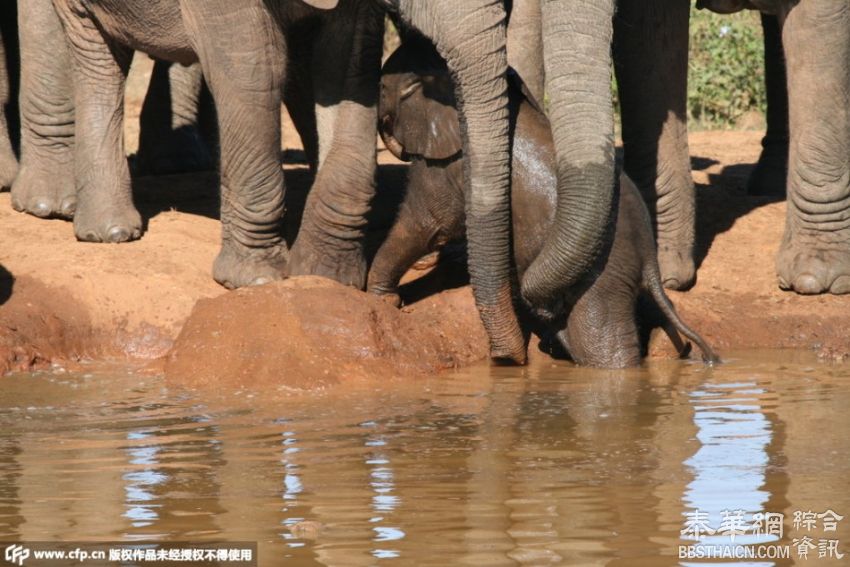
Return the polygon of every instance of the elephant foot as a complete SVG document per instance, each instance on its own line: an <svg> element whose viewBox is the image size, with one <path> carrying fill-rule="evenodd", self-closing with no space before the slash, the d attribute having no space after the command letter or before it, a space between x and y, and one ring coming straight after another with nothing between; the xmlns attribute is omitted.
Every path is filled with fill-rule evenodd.
<svg viewBox="0 0 850 567"><path fill-rule="evenodd" d="M366 283L367 271L366 262L361 245L346 241L344 249L331 244L322 244L313 240L309 235L302 230L292 248L287 272L289 276L304 275L313 275L325 277L358 289L364 289Z"/></svg>
<svg viewBox="0 0 850 567"><path fill-rule="evenodd" d="M31 168L24 167L20 170L17 177L12 184L11 191L12 206L16 211L28 213L41 218L59 218L70 219L74 217L77 203L73 174L69 172L36 172Z"/></svg>
<svg viewBox="0 0 850 567"><path fill-rule="evenodd" d="M18 163L14 155L4 153L0 153L0 190L10 189L16 177L18 169Z"/></svg>
<svg viewBox="0 0 850 567"><path fill-rule="evenodd" d="M289 253L285 245L281 243L259 248L250 248L232 241L225 241L220 252L215 260L213 268L213 276L216 282L229 289L235 289L243 287L261 285L274 281L283 279Z"/></svg>
<svg viewBox="0 0 850 567"><path fill-rule="evenodd" d="M788 148L787 144L766 145L755 168L751 174L747 184L747 191L749 195L758 196L785 197L786 193L788 158Z"/></svg>
<svg viewBox="0 0 850 567"><path fill-rule="evenodd" d="M696 283L696 271L691 248L684 250L679 246L672 246L660 241L658 247L658 262L663 286L668 289L683 291L689 289Z"/></svg>
<svg viewBox="0 0 850 567"><path fill-rule="evenodd" d="M156 145L148 144L141 146L130 164L132 176L164 175L208 171L214 169L216 165L212 156L196 129L185 127L174 132L164 140L158 138Z"/></svg>
<svg viewBox="0 0 850 567"><path fill-rule="evenodd" d="M777 257L777 272L780 289L791 290L803 295L811 295L824 293L839 294L850 294L850 239L826 246L822 243L812 242L803 243L799 240L785 239Z"/></svg>
<svg viewBox="0 0 850 567"><path fill-rule="evenodd" d="M139 213L131 205L119 210L105 210L94 207L86 207L80 206L74 217L74 231L78 240L88 242L120 243L138 239L141 235L142 229L142 222Z"/></svg>

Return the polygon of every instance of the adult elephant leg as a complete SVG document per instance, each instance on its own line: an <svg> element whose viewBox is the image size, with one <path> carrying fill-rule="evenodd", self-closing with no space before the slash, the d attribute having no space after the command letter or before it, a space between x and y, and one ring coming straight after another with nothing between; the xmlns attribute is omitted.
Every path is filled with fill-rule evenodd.
<svg viewBox="0 0 850 567"><path fill-rule="evenodd" d="M152 175L211 170L215 165L211 150L199 129L199 119L204 81L200 64L196 63L188 66L157 60L154 65L149 86L140 115L139 149L136 157L134 173L140 175Z"/></svg>
<svg viewBox="0 0 850 567"><path fill-rule="evenodd" d="M762 14L761 18L764 40L765 80L767 99L767 130L762 142L762 151L758 162L748 181L747 190L750 195L785 196L786 188L789 144L788 113L788 97L785 64L779 21L777 16Z"/></svg>
<svg viewBox="0 0 850 567"><path fill-rule="evenodd" d="M659 263L664 286L670 289L688 289L696 281L693 254L695 235L695 191L691 173L686 120L689 3L682 0L621 0L614 22L614 48L615 68L621 104L624 169L639 187L650 210L657 236Z"/></svg>
<svg viewBox="0 0 850 567"><path fill-rule="evenodd" d="M809 0L793 5L785 18L783 34L789 83L790 141L787 218L785 232L777 259L777 269L780 287L806 294L829 292L837 294L850 293L850 3L845 0Z"/></svg>
<svg viewBox="0 0 850 567"><path fill-rule="evenodd" d="M470 277L477 307L490 340L491 358L522 363L526 360L525 342L515 311L511 271L510 156L506 70L507 70L505 14L501 0L477 0L473 1L437 0L426 2L415 0L400 0L397 5L403 18L433 40L454 76L467 165L464 170Z"/></svg>
<svg viewBox="0 0 850 567"><path fill-rule="evenodd" d="M195 50L198 54L214 100L219 119L221 162L221 207L222 247L213 268L215 280L229 288L258 284L282 277L288 254L281 232L281 222L284 209L284 179L279 160L281 91L285 70L285 46L280 27L262 2L231 2L227 0L183 0L184 19Z"/></svg>
<svg viewBox="0 0 850 567"><path fill-rule="evenodd" d="M13 75L15 68L7 63L7 53L6 44L17 40L17 33L8 23L7 18L14 15L15 4L6 2L0 9L0 18L4 18L0 23L0 65L0 190L10 188L18 170L18 162L12 146L10 124L6 115L13 114L17 105L13 102L16 95L13 91L12 86L15 79ZM17 57L17 49L9 49L8 56Z"/></svg>
<svg viewBox="0 0 850 567"><path fill-rule="evenodd" d="M507 28L507 50L508 64L519 74L530 93L541 106L544 100L545 75L544 70L540 4L540 0L513 0Z"/></svg>
<svg viewBox="0 0 850 567"><path fill-rule="evenodd" d="M15 209L41 217L53 217L72 218L76 205L76 198L73 161L75 128L75 116L70 55L60 21L50 0L30 0L18 15L21 61L20 95L21 133L20 168L11 190L12 204Z"/></svg>
<svg viewBox="0 0 850 567"><path fill-rule="evenodd" d="M76 116L74 163L77 203L74 215L74 232L79 240L94 242L123 242L139 238L141 234L141 218L133 205L129 171L124 151L124 134L123 105L124 86L132 55L132 50L108 43L93 19L68 4L57 2L56 8L67 35L72 59Z"/></svg>
<svg viewBox="0 0 850 567"><path fill-rule="evenodd" d="M319 141L319 168L306 204L300 230L293 246L288 270L290 275L319 275L362 289L366 282L366 263L363 250L363 237L366 225L366 215L375 192L377 117L377 102L383 33L383 13L369 0L342 5L328 15L313 44L314 93L316 98ZM348 58L340 57L341 52L351 54Z"/></svg>

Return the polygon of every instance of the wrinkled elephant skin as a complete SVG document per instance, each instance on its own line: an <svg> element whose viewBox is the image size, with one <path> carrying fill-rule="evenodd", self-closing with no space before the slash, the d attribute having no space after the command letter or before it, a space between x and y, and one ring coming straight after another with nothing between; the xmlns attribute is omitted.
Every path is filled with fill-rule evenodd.
<svg viewBox="0 0 850 567"><path fill-rule="evenodd" d="M21 137L22 171L12 187L14 209L41 217L73 218L77 205L76 188L74 184L74 164L75 115L70 55L62 33L61 23L50 1L36 0L27 4L27 11L14 26L15 35L19 34L22 42ZM214 133L202 139L198 125L202 87L202 74L198 64L188 67L157 61L154 65L151 83L142 108L139 150L133 162L135 175L153 175L205 170L213 167Z"/></svg>

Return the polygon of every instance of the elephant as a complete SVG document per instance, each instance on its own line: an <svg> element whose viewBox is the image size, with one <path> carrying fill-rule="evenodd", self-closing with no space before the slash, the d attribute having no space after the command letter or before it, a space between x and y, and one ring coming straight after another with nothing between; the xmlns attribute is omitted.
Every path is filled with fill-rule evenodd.
<svg viewBox="0 0 850 567"><path fill-rule="evenodd" d="M77 204L73 157L76 127L70 55L57 14L48 0L30 2L10 27L16 37L20 33L21 47L20 71L21 75L20 104L21 166L11 187L13 208L44 218L73 218ZM199 102L202 96L202 74L199 65L184 66L156 60L141 112L139 148L134 161L134 174L153 175L212 169L214 162L215 131L201 135L201 110L213 111ZM15 2L6 3L14 8Z"/></svg>
<svg viewBox="0 0 850 567"><path fill-rule="evenodd" d="M724 13L753 8L777 17L786 64L789 119L788 127L789 139L786 224L776 261L776 267L780 288L803 294L850 294L850 153L850 3L844 0L700 0L700 6Z"/></svg>
<svg viewBox="0 0 850 567"><path fill-rule="evenodd" d="M400 159L411 161L406 194L393 227L377 253L369 274L367 290L399 306L398 283L405 272L421 257L465 236L463 169L466 165L452 81L441 58L423 41L407 41L384 64L379 105L379 131L388 149ZM640 364L641 352L635 313L640 290L646 290L666 317L668 333L682 353L683 349L677 330L697 344L708 362L718 360L710 346L680 319L662 287L649 215L638 189L625 174L620 176L615 192L615 211L608 230L606 250L587 275L558 299L557 319L545 322L577 364L601 367L625 367ZM512 209L513 251L517 274L521 280L541 250L555 220L557 174L554 144L548 120L530 95L524 96L519 78L510 83L512 135Z"/></svg>
<svg viewBox="0 0 850 567"><path fill-rule="evenodd" d="M374 188L376 161L376 105L385 12L389 11L410 26L433 38L456 76L464 120L463 137L470 150L468 220L471 271L476 302L491 343L492 357L523 363L526 345L513 306L509 251L509 175L504 5L498 0L416 2L412 0L252 0L236 3L225 0L138 0L128 1L34 0L28 3L25 25L33 30L50 30L50 14L58 15L69 48L66 56L54 52L46 41L38 45L34 31L23 48L39 70L23 80L46 109L43 128L64 131L74 116L74 146L58 144L64 173L73 162L73 176L42 170L42 177L70 185L59 194L76 195L73 226L78 239L97 242L122 242L141 237L141 218L133 205L122 137L122 89L133 49L158 59L188 65L198 62L214 102L219 126L222 245L213 267L214 278L229 289L299 274L322 275L356 287L365 288L366 268L362 241ZM280 232L284 200L283 177L279 162L280 136L279 105L284 92L302 108L315 107L297 127L319 134L313 154L318 165L297 238L289 251ZM570 185L584 203L606 217L606 200L586 198L583 183ZM584 246L570 266L577 275L593 258L594 246ZM602 166L580 159L569 175L580 180L586 171L607 170L607 158ZM585 231L591 237L601 230L592 222ZM591 16L604 22L607 15L593 8ZM307 83L286 79L307 74ZM603 150L607 145L592 138L588 141ZM28 172L25 155L21 174Z"/></svg>

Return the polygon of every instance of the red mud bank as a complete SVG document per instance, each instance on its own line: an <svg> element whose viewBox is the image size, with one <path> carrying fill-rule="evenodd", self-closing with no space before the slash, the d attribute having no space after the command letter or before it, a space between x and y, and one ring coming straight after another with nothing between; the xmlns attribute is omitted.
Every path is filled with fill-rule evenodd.
<svg viewBox="0 0 850 567"><path fill-rule="evenodd" d="M487 341L468 287L440 293L401 311L372 296L323 278L303 277L243 290L198 302L165 362L165 372L170 378L194 385L226 383L281 385L298 388L321 387L347 380L373 376L402 377L418 376L468 364L487 355Z"/></svg>
<svg viewBox="0 0 850 567"><path fill-rule="evenodd" d="M221 227L215 218L214 179L207 174L138 179L134 193L148 228L141 241L119 245L97 245L75 242L70 222L40 220L12 211L8 194L0 194L0 371L23 370L87 358L160 360L172 380L196 385L224 381L299 387L323 386L355 376L415 376L469 363L486 357L486 342L467 287L422 297L400 312L369 296L318 278L303 278L229 293L210 280L211 266L218 248ZM729 348L814 348L833 360L850 352L850 296L803 297L783 292L776 286L773 264L785 221L785 203L747 197L742 189L759 149L760 134L747 132L693 133L690 141L698 193L698 284L690 292L669 294L685 319L722 352ZM670 356L666 339L658 333L651 342L653 356ZM289 187L298 193L297 172L288 171Z"/></svg>

